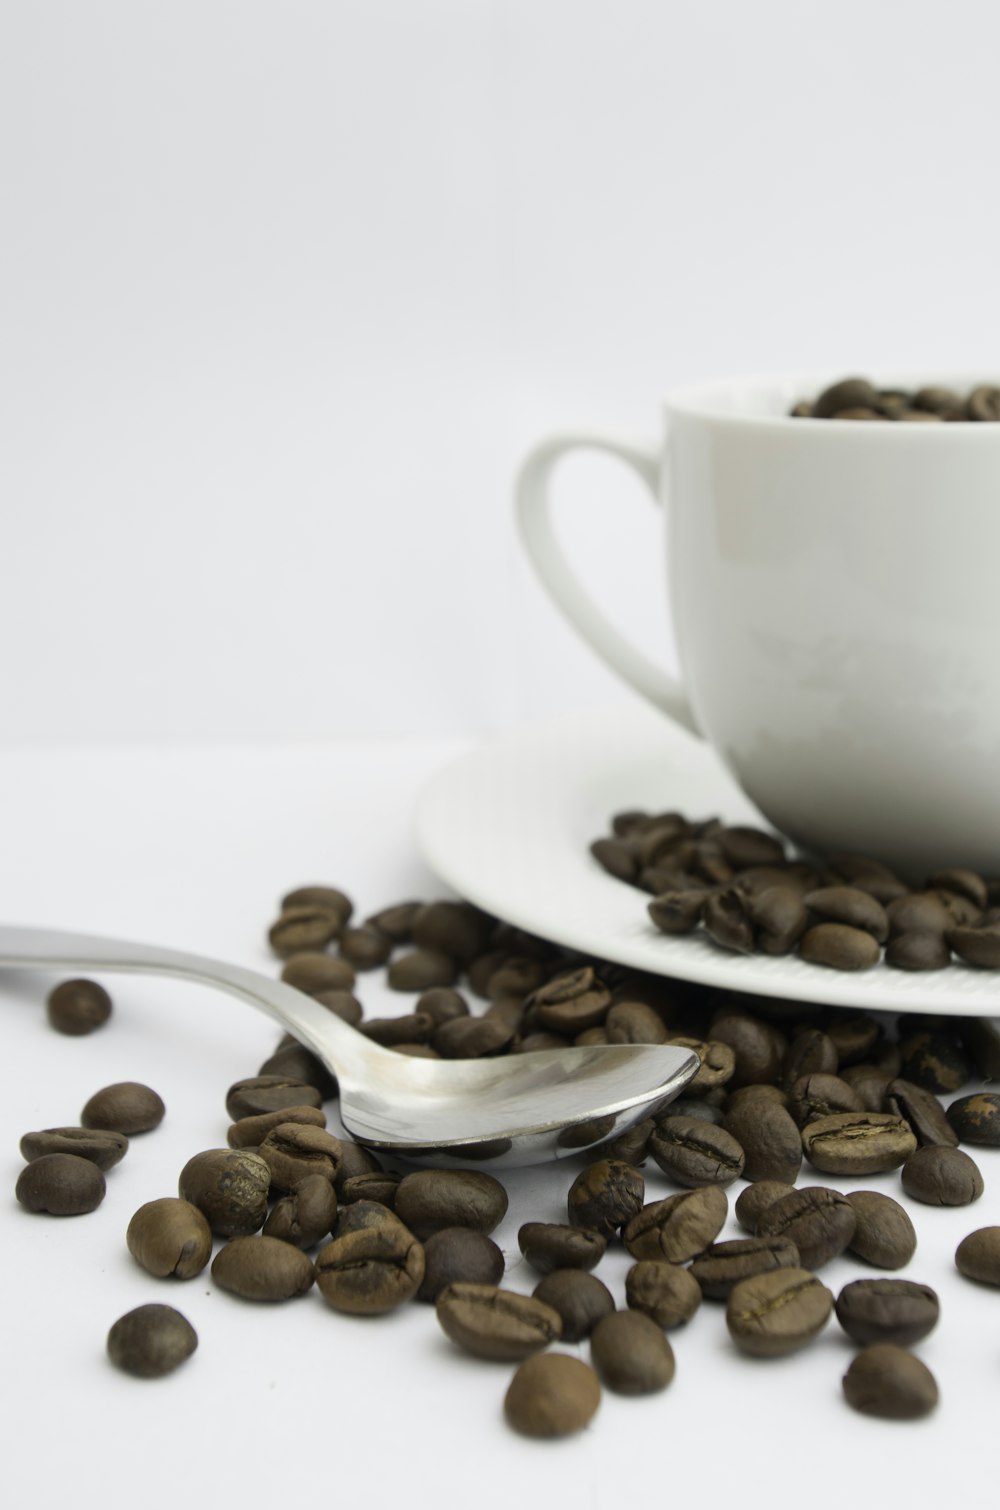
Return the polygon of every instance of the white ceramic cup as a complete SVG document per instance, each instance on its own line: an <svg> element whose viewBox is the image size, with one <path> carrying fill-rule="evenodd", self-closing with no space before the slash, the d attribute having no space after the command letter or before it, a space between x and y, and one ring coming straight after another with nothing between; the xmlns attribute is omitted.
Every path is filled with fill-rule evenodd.
<svg viewBox="0 0 1000 1510"><path fill-rule="evenodd" d="M815 395L833 379L829 374L724 381L676 390L666 397L663 438L650 445L599 432L558 435L541 443L524 462L517 485L518 513L527 550L549 593L600 657L675 722L706 738L765 817L804 850L864 850L913 877L956 863L1000 876L1000 424L831 421L787 417L794 401ZM627 642L581 587L559 547L550 519L549 477L563 455L578 449L606 451L633 466L666 509L667 592L683 676L674 680ZM935 381L964 392L993 377L931 374L877 374L879 386L911 389Z"/></svg>

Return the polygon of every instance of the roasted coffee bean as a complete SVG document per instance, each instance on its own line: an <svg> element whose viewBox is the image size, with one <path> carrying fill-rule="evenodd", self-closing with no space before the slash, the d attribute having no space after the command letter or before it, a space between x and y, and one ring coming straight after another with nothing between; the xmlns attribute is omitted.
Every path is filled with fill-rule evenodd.
<svg viewBox="0 0 1000 1510"><path fill-rule="evenodd" d="M855 1357L843 1379L843 1389L846 1401L859 1412L890 1419L905 1420L918 1419L930 1413L938 1403L939 1391L934 1377L923 1362L905 1349L888 1343L880 1343L867 1348Z"/></svg>
<svg viewBox="0 0 1000 1510"><path fill-rule="evenodd" d="M983 422L995 422L1000 419L1000 389L986 385L980 385L969 394L965 406L966 415L971 420Z"/></svg>
<svg viewBox="0 0 1000 1510"><path fill-rule="evenodd" d="M701 886L684 889L669 889L661 892L648 904L647 911L654 924L665 934L677 936L691 933L702 920L705 904L711 894L710 888Z"/></svg>
<svg viewBox="0 0 1000 1510"><path fill-rule="evenodd" d="M401 1045L427 1045L437 1026L429 1015L421 1013L413 1013L394 1017L372 1018L363 1023L360 1030L364 1036L384 1047L393 1047Z"/></svg>
<svg viewBox="0 0 1000 1510"><path fill-rule="evenodd" d="M663 1044L667 1038L667 1030L662 1019L652 1008L641 1002L623 1001L617 1003L610 1008L605 1019L608 1042L612 1044Z"/></svg>
<svg viewBox="0 0 1000 1510"><path fill-rule="evenodd" d="M323 1128L326 1124L326 1117L321 1107L306 1105L296 1106L292 1105L268 1112L243 1117L230 1125L227 1134L227 1142L231 1148L257 1148L272 1129L284 1124L292 1123Z"/></svg>
<svg viewBox="0 0 1000 1510"><path fill-rule="evenodd" d="M107 1171L123 1158L128 1149L128 1139L123 1133L107 1130L66 1127L27 1133L20 1139L20 1151L25 1160L30 1161L51 1153L69 1153L87 1159L103 1171Z"/></svg>
<svg viewBox="0 0 1000 1510"><path fill-rule="evenodd" d="M800 1255L794 1242L784 1236L770 1237L753 1236L745 1239L736 1239L713 1244L691 1264L689 1272L699 1285L704 1296L710 1299L726 1299L734 1286L746 1278L778 1268L796 1267L800 1266Z"/></svg>
<svg viewBox="0 0 1000 1510"><path fill-rule="evenodd" d="M877 391L867 379L852 377L840 380L826 388L812 403L812 416L819 419L830 418L845 409L857 408L876 409L879 399Z"/></svg>
<svg viewBox="0 0 1000 1510"><path fill-rule="evenodd" d="M802 1268L787 1267L756 1275L742 1281L731 1290L727 1302L726 1320L730 1336L741 1351L755 1357L772 1357L783 1356L804 1346L822 1331L829 1319L833 1306L833 1295L813 1274Z"/></svg>
<svg viewBox="0 0 1000 1510"><path fill-rule="evenodd" d="M300 1043L284 1044L258 1067L258 1078L270 1076L296 1080L315 1089L324 1100L333 1098L337 1093L337 1085L334 1077L318 1056Z"/></svg>
<svg viewBox="0 0 1000 1510"><path fill-rule="evenodd" d="M459 962L467 962L480 955L489 942L494 920L468 902L442 900L426 904L413 919L412 932L414 942L421 948L440 952Z"/></svg>
<svg viewBox="0 0 1000 1510"><path fill-rule="evenodd" d="M389 960L393 950L392 938L370 924L344 928L339 937L338 950L340 957L358 971L367 971L380 967ZM426 986L439 984L450 985L456 976L452 966L449 979L427 979ZM423 989L419 986L395 986L396 989ZM395 966L390 967L389 984L393 985L392 971ZM401 956L399 963L413 957Z"/></svg>
<svg viewBox="0 0 1000 1510"><path fill-rule="evenodd" d="M891 937L911 935L925 935L942 938L954 921L940 897L933 890L902 895L890 903L886 910Z"/></svg>
<svg viewBox="0 0 1000 1510"><path fill-rule="evenodd" d="M323 906L308 903L294 905L285 909L269 928L268 939L274 954L284 959L302 953L315 953L340 936L344 925L341 914Z"/></svg>
<svg viewBox="0 0 1000 1510"><path fill-rule="evenodd" d="M784 1045L771 1027L745 1012L735 1011L712 1018L710 1036L712 1040L725 1043L732 1049L735 1057L735 1069L729 1085L732 1090L758 1083L768 1083L776 1079L780 1069Z"/></svg>
<svg viewBox="0 0 1000 1510"><path fill-rule="evenodd" d="M783 1182L764 1180L751 1183L742 1191L734 1206L734 1213L739 1224L752 1235L756 1235L758 1223L765 1210L793 1191L794 1186Z"/></svg>
<svg viewBox="0 0 1000 1510"><path fill-rule="evenodd" d="M805 1074L793 1083L790 1090L789 1109L797 1125L801 1127L821 1117L843 1112L859 1112L865 1110L863 1102L856 1090L845 1080L836 1075L827 1073ZM881 1110L881 1095L878 1105L875 1109Z"/></svg>
<svg viewBox="0 0 1000 1510"><path fill-rule="evenodd" d="M947 1107L946 1120L950 1128L961 1142L977 1146L994 1147L1000 1146L1000 1094L989 1092L981 1092L958 1099Z"/></svg>
<svg viewBox="0 0 1000 1510"><path fill-rule="evenodd" d="M810 1269L818 1269L844 1251L851 1244L856 1228L856 1216L849 1202L837 1192L823 1187L803 1187L767 1206L757 1219L757 1236L782 1236L790 1239L798 1248L802 1265Z"/></svg>
<svg viewBox="0 0 1000 1510"><path fill-rule="evenodd" d="M591 1336L591 1357L593 1365L602 1382L615 1392L627 1396L636 1396L656 1392L668 1386L675 1375L675 1361L672 1348L663 1331L650 1317L636 1310L615 1311L598 1322Z"/></svg>
<svg viewBox="0 0 1000 1510"><path fill-rule="evenodd" d="M456 1018L469 1016L469 1007L465 997L458 991L450 988L438 987L422 992L415 1004L415 1012L430 1017L435 1028Z"/></svg>
<svg viewBox="0 0 1000 1510"><path fill-rule="evenodd" d="M895 1110L884 1104L886 1090L894 1077L890 1072L871 1063L848 1067L840 1078L849 1085L860 1101L862 1109L870 1111Z"/></svg>
<svg viewBox="0 0 1000 1510"><path fill-rule="evenodd" d="M836 1315L843 1329L852 1340L863 1345L881 1342L893 1343L908 1348L930 1333L939 1319L940 1308L937 1294L928 1286L901 1279L863 1279L848 1284L841 1291L836 1302Z"/></svg>
<svg viewBox="0 0 1000 1510"><path fill-rule="evenodd" d="M972 1070L956 1033L937 1030L923 1030L909 1033L899 1041L902 1060L901 1072L903 1078L933 1093L953 1093L969 1080Z"/></svg>
<svg viewBox="0 0 1000 1510"><path fill-rule="evenodd" d="M416 900L392 905L365 919L366 923L386 935L396 944L408 942L412 936L413 925L417 915L425 904Z"/></svg>
<svg viewBox="0 0 1000 1510"><path fill-rule="evenodd" d="M107 991L96 982L86 979L73 979L61 983L50 992L46 1003L49 1022L57 1031L70 1036L80 1036L88 1034L104 1024L111 1017L112 1001Z"/></svg>
<svg viewBox="0 0 1000 1510"><path fill-rule="evenodd" d="M599 838L590 844L590 853L606 872L616 879L631 883L636 878L639 868L639 860L628 845L620 840L611 838Z"/></svg>
<svg viewBox="0 0 1000 1510"><path fill-rule="evenodd" d="M214 1234L225 1237L249 1235L261 1229L267 1213L267 1200L271 1179L269 1165L255 1151L226 1149L201 1151L186 1163L179 1178L179 1196L202 1210Z"/></svg>
<svg viewBox="0 0 1000 1510"><path fill-rule="evenodd" d="M782 1069L783 1086L790 1091L798 1080L813 1074L836 1075L838 1067L837 1052L832 1040L821 1029L810 1027L797 1032L790 1043L784 1058Z"/></svg>
<svg viewBox="0 0 1000 1510"><path fill-rule="evenodd" d="M417 1237L422 1239L437 1231L450 1227L465 1227L486 1234L494 1230L507 1212L508 1198L503 1185L492 1176L477 1171L421 1169L405 1176L397 1188L395 1206L396 1214Z"/></svg>
<svg viewBox="0 0 1000 1510"><path fill-rule="evenodd" d="M956 1265L962 1276L987 1284L1000 1286L1000 1226L989 1226L973 1231L959 1243L955 1257Z"/></svg>
<svg viewBox="0 0 1000 1510"><path fill-rule="evenodd" d="M345 1205L361 1200L371 1200L394 1210L397 1190L402 1178L398 1175L381 1171L372 1171L353 1176L345 1180L341 1178L338 1182L340 1197Z"/></svg>
<svg viewBox="0 0 1000 1510"><path fill-rule="evenodd" d="M436 1028L432 1042L434 1048L445 1058L471 1058L484 1057L495 1054L507 1048L515 1038L516 1028L497 1017L457 1017Z"/></svg>
<svg viewBox="0 0 1000 1510"><path fill-rule="evenodd" d="M231 1086L226 1096L226 1110L234 1122L250 1117L256 1117L288 1107L310 1106L320 1108L323 1098L317 1089L299 1080L281 1076L257 1076L238 1081Z"/></svg>
<svg viewBox="0 0 1000 1510"><path fill-rule="evenodd" d="M1000 925L995 923L983 926L956 926L949 929L945 935L947 944L966 963L979 968L990 969L1000 969Z"/></svg>
<svg viewBox="0 0 1000 1510"><path fill-rule="evenodd" d="M936 1097L929 1091L898 1076L885 1087L884 1110L903 1117L911 1128L919 1145L957 1146L959 1139Z"/></svg>
<svg viewBox="0 0 1000 1510"><path fill-rule="evenodd" d="M603 1023L612 1001L611 991L596 976L592 967L587 966L559 974L531 995L528 1001L542 1027L569 1035L574 1035L586 1029Z"/></svg>
<svg viewBox="0 0 1000 1510"><path fill-rule="evenodd" d="M722 1229L728 1212L728 1200L721 1186L712 1185L685 1191L646 1205L629 1221L622 1233L625 1249L637 1259L683 1264L706 1249Z"/></svg>
<svg viewBox="0 0 1000 1510"><path fill-rule="evenodd" d="M566 1436L582 1429L594 1417L600 1402L600 1383L595 1372L580 1359L561 1353L533 1355L519 1365L507 1390L504 1405L506 1419L515 1430L528 1437L544 1439Z"/></svg>
<svg viewBox="0 0 1000 1510"><path fill-rule="evenodd" d="M80 1121L84 1128L115 1131L129 1137L152 1130L159 1125L165 1114L165 1106L159 1095L148 1086L135 1082L120 1082L108 1086L97 1092L87 1101L81 1113Z"/></svg>
<svg viewBox="0 0 1000 1510"><path fill-rule="evenodd" d="M71 1153L49 1153L34 1159L26 1165L17 1179L15 1192L18 1202L31 1212L63 1216L71 1216L90 1213L102 1203L106 1190L104 1175L96 1164L90 1160Z"/></svg>
<svg viewBox="0 0 1000 1510"><path fill-rule="evenodd" d="M744 1166L744 1153L736 1139L722 1128L696 1118L669 1116L659 1121L649 1143L650 1153L661 1169L678 1184L690 1188L712 1184L727 1186L742 1174Z"/></svg>
<svg viewBox="0 0 1000 1510"><path fill-rule="evenodd" d="M154 1378L169 1374L189 1357L197 1347L197 1334L186 1318L169 1305L145 1304L123 1315L111 1327L107 1340L107 1352L112 1363L125 1372L139 1378Z"/></svg>
<svg viewBox="0 0 1000 1510"><path fill-rule="evenodd" d="M350 992L355 984L355 970L346 960L321 952L300 952L290 958L281 972L281 980L306 994L316 997L323 993L338 991Z"/></svg>
<svg viewBox="0 0 1000 1510"><path fill-rule="evenodd" d="M273 1206L263 1226L263 1235L291 1244L306 1251L320 1242L331 1230L336 1218L338 1205L336 1193L329 1181L319 1174L311 1174L301 1180Z"/></svg>
<svg viewBox="0 0 1000 1510"><path fill-rule="evenodd" d="M847 1112L816 1119L805 1126L801 1134L805 1156L814 1168L826 1173L858 1175L886 1172L901 1166L917 1146L917 1141L908 1124L902 1118L886 1113Z"/></svg>
<svg viewBox="0 0 1000 1510"><path fill-rule="evenodd" d="M644 1195L644 1181L642 1175L633 1167L617 1161L604 1159L588 1166L574 1181L568 1194L568 1212L570 1225L595 1230L607 1240L630 1221L642 1207Z"/></svg>
<svg viewBox="0 0 1000 1510"><path fill-rule="evenodd" d="M233 1238L220 1249L212 1263L211 1272L213 1278L220 1287L247 1300L267 1302L285 1301L305 1293L314 1284L315 1272L311 1260L297 1247L269 1236L256 1235Z"/></svg>
<svg viewBox="0 0 1000 1510"><path fill-rule="evenodd" d="M694 1077L690 1080L685 1088L685 1099L696 1098L711 1090L728 1084L735 1072L735 1054L727 1044L719 1041L705 1041L687 1037L670 1036L664 1040L672 1045L688 1048L698 1055L700 1066Z"/></svg>
<svg viewBox="0 0 1000 1510"><path fill-rule="evenodd" d="M749 912L757 949L764 954L782 956L790 953L808 926L809 914L800 892L792 886L775 885L751 894Z"/></svg>
<svg viewBox="0 0 1000 1510"><path fill-rule="evenodd" d="M802 1163L802 1146L799 1128L790 1113L779 1105L764 1101L746 1103L728 1112L724 1124L725 1130L734 1137L744 1154L743 1178L751 1181L770 1180L794 1185Z"/></svg>
<svg viewBox="0 0 1000 1510"><path fill-rule="evenodd" d="M477 1357L499 1361L519 1361L539 1351L561 1336L562 1323L558 1311L542 1302L492 1285L457 1283L445 1287L437 1296L436 1311L440 1325L450 1339Z"/></svg>
<svg viewBox="0 0 1000 1510"><path fill-rule="evenodd" d="M553 1308L559 1314L562 1324L561 1339L566 1342L579 1342L590 1335L594 1326L601 1318L615 1309L614 1299L606 1286L592 1274L579 1269L570 1268L551 1271L538 1283L532 1293L534 1298Z"/></svg>
<svg viewBox="0 0 1000 1510"><path fill-rule="evenodd" d="M485 1234L466 1227L449 1227L433 1233L424 1244L425 1272L416 1296L419 1301L434 1303L441 1291L449 1285L459 1282L495 1286L499 1285L504 1273L505 1261L502 1250Z"/></svg>
<svg viewBox="0 0 1000 1510"><path fill-rule="evenodd" d="M451 957L437 950L418 948L402 955L392 961L387 974L387 982L392 989L407 992L424 992L433 988L451 988L458 977L458 967Z"/></svg>
<svg viewBox="0 0 1000 1510"><path fill-rule="evenodd" d="M972 1060L979 1075L985 1079L1000 1079L1000 1028L994 1020L983 1018L961 1019L957 1026L963 1043Z"/></svg>
<svg viewBox="0 0 1000 1510"><path fill-rule="evenodd" d="M518 996L502 996L492 1000L484 1013L483 1021L498 1021L514 1036L520 1032L525 1012L523 1000Z"/></svg>
<svg viewBox="0 0 1000 1510"><path fill-rule="evenodd" d="M691 1271L679 1265L659 1260L640 1260L628 1270L625 1281L626 1301L628 1308L645 1314L664 1330L671 1330L687 1323L695 1313L701 1303L702 1291Z"/></svg>
<svg viewBox="0 0 1000 1510"><path fill-rule="evenodd" d="M781 866L785 858L783 843L776 837L764 830L749 826L734 825L719 827L712 836L725 857L735 869L741 870L755 866Z"/></svg>
<svg viewBox="0 0 1000 1510"><path fill-rule="evenodd" d="M874 1049L880 1038L882 1030L877 1020L866 1014L837 1013L826 1023L826 1033L834 1044L838 1057L838 1074L847 1066L863 1063Z"/></svg>
<svg viewBox="0 0 1000 1510"><path fill-rule="evenodd" d="M752 953L755 946L754 930L750 912L750 903L746 896L734 886L721 891L711 892L705 901L702 911L702 925L713 941L728 950L743 953Z"/></svg>
<svg viewBox="0 0 1000 1510"><path fill-rule="evenodd" d="M363 1019L363 1006L356 996L346 989L329 989L315 993L314 1000L352 1027L357 1027Z"/></svg>
<svg viewBox="0 0 1000 1510"><path fill-rule="evenodd" d="M840 852L829 859L829 867L838 880L868 892L886 907L896 898L906 894L909 890L905 883L888 867L868 856Z"/></svg>
<svg viewBox="0 0 1000 1510"><path fill-rule="evenodd" d="M726 1112L723 1107L702 1097L682 1096L671 1102L670 1107L672 1115L689 1117L711 1123L721 1127L725 1120ZM648 1140L655 1128L655 1121L646 1141L645 1151L648 1156Z"/></svg>
<svg viewBox="0 0 1000 1510"><path fill-rule="evenodd" d="M961 1206L970 1204L979 1199L984 1189L982 1174L973 1159L959 1148L944 1146L926 1146L913 1152L901 1168L902 1187L908 1196L925 1204L941 1206Z"/></svg>
<svg viewBox="0 0 1000 1510"><path fill-rule="evenodd" d="M820 923L810 928L801 938L799 947L802 958L815 964L846 971L869 969L878 963L881 952L879 944L869 932L840 923Z"/></svg>
<svg viewBox="0 0 1000 1510"><path fill-rule="evenodd" d="M129 1251L141 1267L157 1277L171 1276L184 1280L192 1278L203 1270L212 1255L212 1233L204 1214L189 1201L168 1197L147 1202L136 1211L127 1227L126 1242Z"/></svg>
<svg viewBox="0 0 1000 1510"><path fill-rule="evenodd" d="M728 1095L724 1112L734 1112L755 1103L769 1103L790 1110L791 1106L789 1095L777 1085L767 1084L742 1086ZM680 1105L680 1101L673 1103L675 1109Z"/></svg>
<svg viewBox="0 0 1000 1510"><path fill-rule="evenodd" d="M545 964L536 958L512 956L506 959L490 976L486 984L486 993L489 999L511 995L526 997L542 985L546 978L547 972Z"/></svg>
<svg viewBox="0 0 1000 1510"><path fill-rule="evenodd" d="M889 921L886 910L878 900L865 890L847 885L820 887L805 894L804 902L816 922L837 923L868 932L881 944L885 942L889 933Z"/></svg>
<svg viewBox="0 0 1000 1510"><path fill-rule="evenodd" d="M916 972L942 969L949 965L952 954L942 934L910 932L895 934L887 944L884 957L885 964L893 968Z"/></svg>
<svg viewBox="0 0 1000 1510"><path fill-rule="evenodd" d="M319 1174L332 1184L339 1176L341 1153L341 1141L323 1128L297 1123L282 1123L268 1131L256 1151L267 1164L271 1173L271 1186L281 1192L288 1192L301 1180L312 1174Z"/></svg>
<svg viewBox="0 0 1000 1510"><path fill-rule="evenodd" d="M418 1240L392 1212L368 1202L358 1202L340 1210L333 1240L318 1252L315 1262L317 1286L324 1298L334 1309L351 1314L368 1315L384 1314L412 1298L423 1281L425 1270L424 1250Z"/></svg>
<svg viewBox="0 0 1000 1510"><path fill-rule="evenodd" d="M561 1224L533 1222L522 1225L518 1233L518 1245L527 1262L539 1273L546 1274L558 1269L573 1268L590 1271L596 1266L606 1251L607 1239L595 1230Z"/></svg>
<svg viewBox="0 0 1000 1510"><path fill-rule="evenodd" d="M910 1217L900 1204L885 1194L874 1191L855 1191L845 1196L856 1217L855 1231L848 1249L858 1257L877 1267L892 1270L902 1268L910 1261L916 1248L917 1238Z"/></svg>
<svg viewBox="0 0 1000 1510"><path fill-rule="evenodd" d="M291 890L281 899L280 910L284 912L297 906L318 906L339 915L343 923L347 922L353 914L353 902L341 889L324 885L311 884Z"/></svg>

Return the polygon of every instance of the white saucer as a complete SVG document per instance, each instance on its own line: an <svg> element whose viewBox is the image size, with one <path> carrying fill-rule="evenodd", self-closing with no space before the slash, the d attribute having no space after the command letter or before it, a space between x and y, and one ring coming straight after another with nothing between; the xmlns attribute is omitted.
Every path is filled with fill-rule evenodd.
<svg viewBox="0 0 1000 1510"><path fill-rule="evenodd" d="M962 1015L1000 1015L1000 975L957 964L935 972L907 973L880 966L856 976L813 965L793 956L779 958L729 954L700 934L679 938L662 935L648 918L646 894L607 875L588 853L591 840L609 831L611 815L627 808L676 809L693 818L716 816L735 823L763 823L708 747L644 705L627 703L536 725L490 741L436 773L419 796L416 818L418 842L428 865L459 894L506 921L573 949L654 973L740 991L848 1007Z"/></svg>

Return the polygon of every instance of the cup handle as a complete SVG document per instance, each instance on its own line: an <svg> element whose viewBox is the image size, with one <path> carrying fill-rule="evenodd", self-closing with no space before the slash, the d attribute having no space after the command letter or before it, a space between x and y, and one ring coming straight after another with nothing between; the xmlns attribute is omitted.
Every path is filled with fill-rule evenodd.
<svg viewBox="0 0 1000 1510"><path fill-rule="evenodd" d="M523 462L516 483L516 506L523 542L544 586L563 613L596 653L616 673L676 723L700 738L701 734L682 684L628 642L583 588L565 558L552 527L549 486L551 474L562 457L573 450L594 450L606 452L630 465L645 482L658 502L661 447L609 434L582 432L553 436L540 443Z"/></svg>

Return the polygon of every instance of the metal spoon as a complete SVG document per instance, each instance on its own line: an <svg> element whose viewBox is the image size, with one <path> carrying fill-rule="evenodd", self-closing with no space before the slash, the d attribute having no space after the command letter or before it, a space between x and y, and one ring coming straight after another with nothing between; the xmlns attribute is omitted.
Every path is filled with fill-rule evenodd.
<svg viewBox="0 0 1000 1510"><path fill-rule="evenodd" d="M623 1132L673 1099L698 1069L698 1057L685 1048L647 1045L576 1047L488 1059L437 1061L401 1056L374 1044L313 999L286 984L239 966L161 948L59 931L0 926L0 968L43 967L166 974L202 981L241 997L279 1021L322 1060L338 1079L342 1124L357 1141L420 1163L526 1165L583 1151Z"/></svg>

